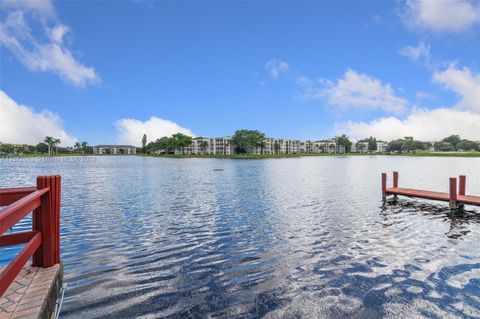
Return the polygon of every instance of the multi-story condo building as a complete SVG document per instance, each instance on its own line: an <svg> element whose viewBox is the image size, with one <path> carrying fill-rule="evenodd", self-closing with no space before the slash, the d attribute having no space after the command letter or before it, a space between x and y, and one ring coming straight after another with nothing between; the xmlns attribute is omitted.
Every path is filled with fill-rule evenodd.
<svg viewBox="0 0 480 319"><path fill-rule="evenodd" d="M98 145L93 147L93 154L96 155L102 155L106 154L115 155L135 155L136 153L136 147L131 145Z"/></svg>
<svg viewBox="0 0 480 319"><path fill-rule="evenodd" d="M211 138L207 138L199 137L197 138L193 138L192 143L188 146L181 149L175 149L175 154L179 155L184 154L193 155L191 154L200 155L229 155L234 154L233 147L231 141L231 137Z"/></svg>
<svg viewBox="0 0 480 319"><path fill-rule="evenodd" d="M263 140L263 146L255 148L249 151L252 154L258 155L263 154L289 154L312 153L345 153L345 147L336 144L335 140L305 141L267 137ZM175 150L175 154L179 155L184 154L193 155L232 155L237 153L231 137L209 138L199 137L193 139L191 144L189 146Z"/></svg>

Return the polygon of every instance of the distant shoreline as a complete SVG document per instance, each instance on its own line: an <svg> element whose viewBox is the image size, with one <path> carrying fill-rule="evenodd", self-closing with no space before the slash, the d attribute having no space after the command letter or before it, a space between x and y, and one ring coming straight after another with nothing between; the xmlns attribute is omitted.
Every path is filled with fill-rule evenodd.
<svg viewBox="0 0 480 319"><path fill-rule="evenodd" d="M45 154L35 154L13 155L12 156L6 155L0 155L0 159L27 158L41 158L64 157L77 157L112 156L116 157L129 156L168 158L207 158L230 159L258 159L281 158L312 157L328 157L351 156L393 156L416 157L469 157L471 158L480 157L480 152L439 152L420 151L413 153L404 153L400 154L394 153L383 153L379 154L361 153L320 153L298 154L275 154L253 155L243 155L239 154L233 155L184 155L164 154L160 155L154 154L119 155L113 155L107 154L103 155L83 154L53 154L49 155Z"/></svg>
<svg viewBox="0 0 480 319"><path fill-rule="evenodd" d="M209 158L242 159L258 159L281 158L308 157L328 157L351 156L394 156L417 157L480 157L480 152L424 152L408 153L400 154L392 153L388 154L384 153L380 154L358 153L320 153L298 154L275 154L253 155L183 155L165 154L161 155L151 154L137 154L137 156L155 157L164 158Z"/></svg>

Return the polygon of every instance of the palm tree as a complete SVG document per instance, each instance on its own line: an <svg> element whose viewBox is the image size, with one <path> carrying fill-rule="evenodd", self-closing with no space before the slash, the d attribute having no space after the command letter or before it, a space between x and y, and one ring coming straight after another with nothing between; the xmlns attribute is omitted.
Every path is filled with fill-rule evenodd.
<svg viewBox="0 0 480 319"><path fill-rule="evenodd" d="M81 144L82 150L83 148L83 153L86 154L86 149L88 145L89 144L85 141L84 140Z"/></svg>
<svg viewBox="0 0 480 319"><path fill-rule="evenodd" d="M366 147L364 143L360 142L359 141L356 145L356 149L361 152L363 152L363 151L365 148Z"/></svg>
<svg viewBox="0 0 480 319"><path fill-rule="evenodd" d="M51 154L51 150L52 146L54 143L54 138L50 136L46 136L44 140L45 144L49 145L48 146L48 152L49 156Z"/></svg>
<svg viewBox="0 0 480 319"><path fill-rule="evenodd" d="M61 140L59 139L54 139L53 144L56 148L56 152L58 155L58 146L61 142Z"/></svg>
<svg viewBox="0 0 480 319"><path fill-rule="evenodd" d="M77 153L79 153L81 146L82 146L80 142L76 142L74 145L74 149L78 150L77 151Z"/></svg>
<svg viewBox="0 0 480 319"><path fill-rule="evenodd" d="M200 143L200 146L203 151L204 156L205 154L205 152L207 151L205 151L209 144L206 140L202 140Z"/></svg>

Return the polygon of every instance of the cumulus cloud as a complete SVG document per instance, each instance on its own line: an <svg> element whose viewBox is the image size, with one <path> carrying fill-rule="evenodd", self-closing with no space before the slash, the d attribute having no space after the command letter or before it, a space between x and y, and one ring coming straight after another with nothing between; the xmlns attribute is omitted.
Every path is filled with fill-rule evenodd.
<svg viewBox="0 0 480 319"><path fill-rule="evenodd" d="M100 82L100 78L94 68L86 66L77 60L72 53L66 46L63 40L70 31L69 27L58 22L54 16L54 9L51 1L7 1L5 7L7 13L4 20L0 22L0 45L6 48L27 68L32 71L52 72L56 73L67 82L77 87L83 87ZM34 33L31 27L34 23L42 25L41 32Z"/></svg>
<svg viewBox="0 0 480 319"><path fill-rule="evenodd" d="M418 108L414 108L408 116L403 119L395 117L383 117L370 122L351 122L337 124L336 131L340 133L345 133L355 138L361 138L367 136L375 136L378 138L389 140L403 137L404 136L413 136L418 139L425 140L436 140L451 134L457 134L469 139L476 140L480 140L480 74L476 74L467 68L458 68L453 65L444 70L433 73L432 79L434 83L438 83L446 89L450 90L458 94L460 98L458 103L450 107L443 107L432 109Z"/></svg>
<svg viewBox="0 0 480 319"><path fill-rule="evenodd" d="M468 68L458 68L454 66L450 66L446 70L434 73L433 77L433 81L441 85L446 89L450 90L456 93L460 96L460 101L454 106L458 109L472 111L480 114L480 74L475 74Z"/></svg>
<svg viewBox="0 0 480 319"><path fill-rule="evenodd" d="M420 0L406 0L406 9L405 22L412 28L419 28L431 30L435 32L457 32L466 30L480 22L480 3L477 1L464 0L444 1Z"/></svg>
<svg viewBox="0 0 480 319"><path fill-rule="evenodd" d="M176 133L182 133L190 136L194 136L191 130L183 127L174 122L153 116L148 119L149 120L143 121L132 119L121 119L116 122L116 126L118 131L118 143L140 146L143 135L146 134L149 142L165 136L169 136Z"/></svg>
<svg viewBox="0 0 480 319"><path fill-rule="evenodd" d="M378 79L365 74L361 74L348 68L343 77L335 81L327 79L320 79L316 82L312 81L304 76L297 77L296 81L302 88L301 97L308 99L317 99L326 101L330 105L338 107L344 111L351 108L360 108L374 110L381 110L392 113L401 114L407 111L408 101L396 95L393 89L389 83L383 83Z"/></svg>
<svg viewBox="0 0 480 319"><path fill-rule="evenodd" d="M277 79L280 75L280 74L288 72L289 68L289 64L279 59L274 58L265 63L265 68L273 79Z"/></svg>
<svg viewBox="0 0 480 319"><path fill-rule="evenodd" d="M20 104L15 101L4 92L0 90L0 141L4 143L27 144L35 145L43 140L45 136L51 136L55 138L60 138L62 146L71 146L78 140L65 132L61 118L56 114L46 110L39 112L30 107Z"/></svg>
<svg viewBox="0 0 480 319"><path fill-rule="evenodd" d="M55 16L55 12L53 4L51 0L3 0L2 2L4 9L19 9L35 13L43 17L51 17Z"/></svg>
<svg viewBox="0 0 480 319"><path fill-rule="evenodd" d="M337 133L342 134L346 134L355 139L363 138L367 136L375 136L377 139L390 140L401 138L405 136L413 136L418 140L433 141L452 134L457 134L465 138L473 140L480 140L480 114L448 108L426 109L415 108L405 119L401 119L394 117L383 117L370 122L350 122L338 124L336 128Z"/></svg>
<svg viewBox="0 0 480 319"><path fill-rule="evenodd" d="M407 46L401 49L399 53L404 56L413 61L425 61L428 65L430 58L430 46L422 41L421 40L417 46Z"/></svg>

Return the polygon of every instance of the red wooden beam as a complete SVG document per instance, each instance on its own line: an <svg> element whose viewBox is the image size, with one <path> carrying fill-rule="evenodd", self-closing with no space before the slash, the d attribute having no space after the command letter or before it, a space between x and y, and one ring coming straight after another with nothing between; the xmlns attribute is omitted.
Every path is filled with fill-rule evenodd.
<svg viewBox="0 0 480 319"><path fill-rule="evenodd" d="M34 236L38 232L30 231L25 231L23 232L18 232L11 234L4 235L0 236L0 247L10 246L12 245L23 244L29 242Z"/></svg>
<svg viewBox="0 0 480 319"><path fill-rule="evenodd" d="M466 176L464 175L460 175L459 178L459 190L458 194L461 195L465 195L466 191Z"/></svg>
<svg viewBox="0 0 480 319"><path fill-rule="evenodd" d="M32 192L36 191L36 187L22 187L20 188L10 188L0 189L0 206L7 206L22 198L27 195L32 193Z"/></svg>
<svg viewBox="0 0 480 319"><path fill-rule="evenodd" d="M20 220L42 204L41 203L40 198L43 194L48 193L48 189L41 189L43 190L38 190L26 196L4 208L0 212L0 235L4 235L5 231L9 229L13 226Z"/></svg>
<svg viewBox="0 0 480 319"><path fill-rule="evenodd" d="M382 189L382 198L385 199L386 199L387 179L387 175L386 173L382 173L381 177Z"/></svg>
<svg viewBox="0 0 480 319"><path fill-rule="evenodd" d="M32 255L40 246L42 241L41 234L37 233L33 237L27 244L23 249L14 259L0 274L0 296L2 296L9 286L14 280L25 264Z"/></svg>
<svg viewBox="0 0 480 319"><path fill-rule="evenodd" d="M41 197L41 206L34 211L32 222L34 231L42 232L42 245L34 255L33 258L33 265L40 267L49 267L60 262L60 233L59 229L60 223L60 200L61 178L59 175L54 176L39 176L37 179L37 188L51 190Z"/></svg>
<svg viewBox="0 0 480 319"><path fill-rule="evenodd" d="M398 188L398 182L399 176L398 172L393 172L393 186L394 188Z"/></svg>

